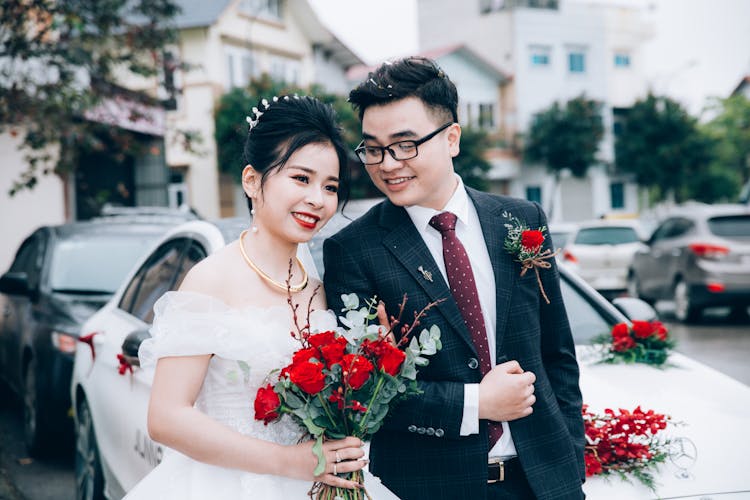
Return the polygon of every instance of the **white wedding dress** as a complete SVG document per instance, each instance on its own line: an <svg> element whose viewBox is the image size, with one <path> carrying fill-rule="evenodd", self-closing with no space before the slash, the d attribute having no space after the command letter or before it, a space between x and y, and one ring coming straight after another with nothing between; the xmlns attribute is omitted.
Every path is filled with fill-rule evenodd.
<svg viewBox="0 0 750 500"><path fill-rule="evenodd" d="M258 388L268 382L266 378L272 370L284 367L291 362L291 354L301 346L291 335L291 310L288 306L268 308L250 307L235 310L216 298L193 292L168 292L154 305L155 319L151 330L152 338L142 342L139 353L142 368L151 369L161 357L213 354L204 382L195 404L197 409L242 434L285 445L296 444L303 434L302 429L287 416L269 426L255 419L253 404ZM168 448L161 463L128 493L126 500L153 500L162 499L199 500L306 499L313 482L207 465ZM398 499L369 472L365 476L366 489L375 500ZM315 311L310 318L312 330L322 331L335 328L335 316L329 311Z"/></svg>

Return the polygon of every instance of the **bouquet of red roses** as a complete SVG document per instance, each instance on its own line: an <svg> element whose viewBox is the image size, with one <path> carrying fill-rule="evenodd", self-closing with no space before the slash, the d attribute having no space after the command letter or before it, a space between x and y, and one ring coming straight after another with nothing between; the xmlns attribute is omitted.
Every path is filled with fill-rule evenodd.
<svg viewBox="0 0 750 500"><path fill-rule="evenodd" d="M588 411L588 405L583 405L582 411L585 428L586 443L584 457L587 476L617 474L625 480L631 475L654 491L655 485L652 470L665 460L668 454L669 440L656 435L666 427L671 417L656 413L652 410L644 411L639 406L632 411L621 409L617 412L611 409L605 409L603 416Z"/></svg>
<svg viewBox="0 0 750 500"><path fill-rule="evenodd" d="M309 324L292 333L302 346L293 355L291 364L281 369L276 381L258 389L255 404L255 419L270 423L287 414L299 423L316 441L312 450L319 459L314 475L322 474L325 467L322 445L324 439L340 439L350 435L366 441L380 428L390 408L398 401L420 393L416 381L417 367L429 364L426 356L435 354L441 347L439 330L435 325L412 337L413 330L433 303L415 315L414 323L401 325L398 318L392 318L391 329L400 325L401 340L395 345L387 338L391 330L369 323L377 317L375 298L360 308L357 294L343 295L345 316L339 318L345 326L341 331L310 332ZM361 499L369 496L364 488L360 490L349 490L316 483L310 493L320 499ZM348 478L363 484L362 471L356 471ZM405 299L400 308L399 318L405 306Z"/></svg>
<svg viewBox="0 0 750 500"><path fill-rule="evenodd" d="M660 321L644 321L634 320L631 326L625 323L616 324L612 329L611 333L598 337L594 342L607 346L607 354L603 361L608 362L622 361L627 362L637 362L661 366L667 361L670 350L674 348L674 341L669 336L666 328Z"/></svg>

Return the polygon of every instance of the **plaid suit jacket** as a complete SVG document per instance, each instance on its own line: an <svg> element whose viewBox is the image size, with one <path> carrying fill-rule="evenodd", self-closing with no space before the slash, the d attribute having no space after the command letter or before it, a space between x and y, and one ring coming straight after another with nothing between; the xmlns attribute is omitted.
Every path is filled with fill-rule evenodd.
<svg viewBox="0 0 750 500"><path fill-rule="evenodd" d="M442 350L430 358L429 365L420 369L418 377L423 394L405 401L391 411L382 429L374 437L370 448L371 469L393 491L404 500L483 499L487 496L488 421L480 421L479 435L459 436L463 412L464 384L481 381L475 349L458 308L432 256L405 210L386 200L324 242L325 288L329 307L338 312L342 307L341 294L356 293L363 299L377 295L392 313L405 293L408 297L405 320L432 300L445 299L422 320L423 326L437 325L441 330ZM502 212L507 211L534 229L547 224L539 205L513 198L493 195L466 188L470 198L475 204L495 275L497 314L496 327L497 363L517 359L523 369L536 373L535 402L532 415L509 423L521 465L538 499L571 499L584 497L580 486L585 478L583 459L584 438L578 368L568 320L560 292L558 271L552 259L552 268L539 270L550 304L544 303L533 271L520 276L520 264L502 247L507 233ZM425 278L419 267L432 274L432 282Z"/></svg>

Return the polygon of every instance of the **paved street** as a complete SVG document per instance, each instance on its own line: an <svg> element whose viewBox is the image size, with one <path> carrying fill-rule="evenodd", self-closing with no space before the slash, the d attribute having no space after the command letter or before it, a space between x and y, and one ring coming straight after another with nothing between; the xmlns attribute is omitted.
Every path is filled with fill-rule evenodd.
<svg viewBox="0 0 750 500"><path fill-rule="evenodd" d="M4 393L0 395L0 500L62 500L74 498L74 485L72 451L65 456L39 461L28 458L21 438L22 423L19 404ZM669 303L658 303L657 307L665 323L678 342L677 350L745 383L750 385L750 323L731 321L726 315L726 311L717 310L708 314L700 324L685 326L674 321Z"/></svg>

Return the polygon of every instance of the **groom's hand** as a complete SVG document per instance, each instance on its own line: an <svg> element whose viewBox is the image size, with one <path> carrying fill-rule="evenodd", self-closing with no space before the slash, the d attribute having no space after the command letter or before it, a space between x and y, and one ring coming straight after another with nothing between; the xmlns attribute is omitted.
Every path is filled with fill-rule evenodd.
<svg viewBox="0 0 750 500"><path fill-rule="evenodd" d="M513 360L496 366L484 376L479 385L479 418L497 421L511 421L527 416L533 412L532 406L535 402L534 389L535 375L531 372L524 372L517 361Z"/></svg>

